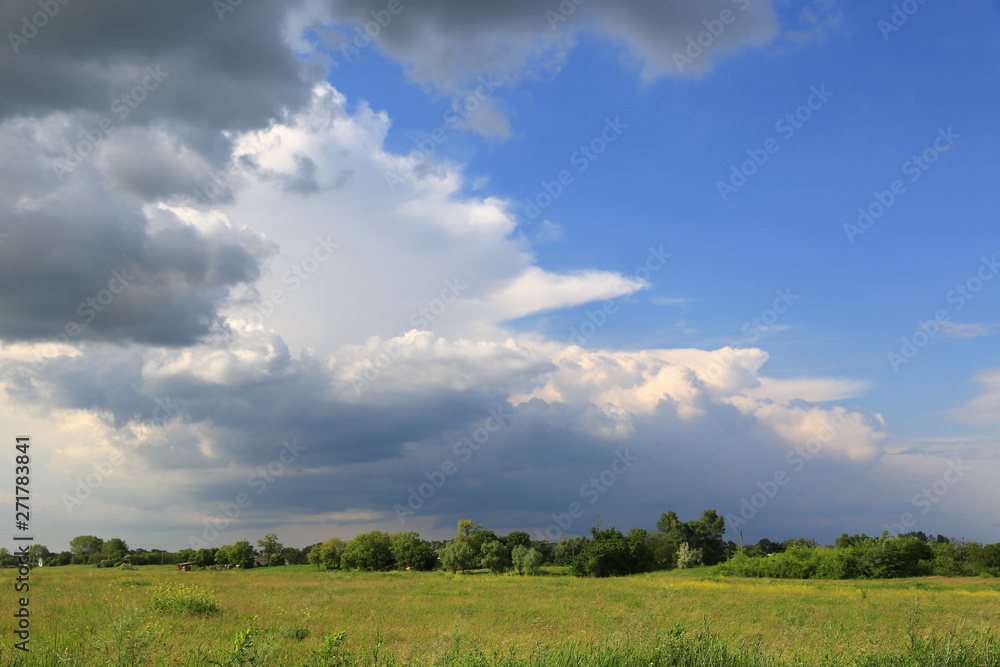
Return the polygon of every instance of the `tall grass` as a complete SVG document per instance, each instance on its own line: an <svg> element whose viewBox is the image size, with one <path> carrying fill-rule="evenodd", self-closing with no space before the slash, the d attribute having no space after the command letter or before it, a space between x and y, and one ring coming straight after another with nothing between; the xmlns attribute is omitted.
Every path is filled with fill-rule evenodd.
<svg viewBox="0 0 1000 667"><path fill-rule="evenodd" d="M11 649L11 621L0 615L0 666L193 665L312 667L333 665L526 666L652 665L757 666L842 665L863 667L972 666L1000 667L1000 646L995 635L1000 607L1000 585L995 580L930 578L881 581L809 581L719 578L711 567L607 580L578 579L551 568L541 577L416 573L320 573L305 566L246 572L175 572L168 568L143 567L139 573L90 568L46 568L32 574L32 655ZM218 613L188 613L187 602L157 610L157 601L203 599L219 607ZM0 588L12 585L0 571ZM174 591L166 599L156 591Z"/></svg>

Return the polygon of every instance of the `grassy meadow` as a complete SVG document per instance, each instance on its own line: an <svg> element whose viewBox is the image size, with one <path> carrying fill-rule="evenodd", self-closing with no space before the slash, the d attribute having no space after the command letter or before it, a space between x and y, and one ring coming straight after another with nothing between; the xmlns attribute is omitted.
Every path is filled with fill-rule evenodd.
<svg viewBox="0 0 1000 667"><path fill-rule="evenodd" d="M176 572L171 566L151 566L129 571L70 566L36 569L31 572L31 655L12 649L15 570L2 570L5 611L0 621L1 665L331 665L346 664L561 665L1000 665L1000 579L928 577L885 581L801 581L721 578L710 567L609 579L577 579L554 567L537 577L405 572L378 573L320 572L308 565L253 570Z"/></svg>

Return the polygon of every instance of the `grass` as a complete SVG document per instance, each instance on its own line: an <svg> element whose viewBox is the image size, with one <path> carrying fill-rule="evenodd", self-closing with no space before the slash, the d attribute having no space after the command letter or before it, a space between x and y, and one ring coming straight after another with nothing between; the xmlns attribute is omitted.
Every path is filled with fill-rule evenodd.
<svg viewBox="0 0 1000 667"><path fill-rule="evenodd" d="M32 655L12 649L13 616L0 615L0 664L20 667L40 665L334 665L338 664L555 665L1000 665L1000 583L997 579L932 577L886 581L806 581L721 578L709 567L604 580L576 579L553 567L539 577L404 572L382 573L320 573L308 565L243 571L176 572L172 567L149 566L128 573L83 566L34 569L31 576ZM172 591L168 598L216 604L217 614L184 601L156 612L157 592ZM13 570L3 570L0 585L13 608Z"/></svg>

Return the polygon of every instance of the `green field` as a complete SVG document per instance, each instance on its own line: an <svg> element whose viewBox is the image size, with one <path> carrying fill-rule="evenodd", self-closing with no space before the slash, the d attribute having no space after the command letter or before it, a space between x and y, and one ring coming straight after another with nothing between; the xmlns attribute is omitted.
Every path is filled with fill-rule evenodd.
<svg viewBox="0 0 1000 667"><path fill-rule="evenodd" d="M34 569L31 574L31 655L13 649L13 613L3 613L1 665L209 665L435 664L698 665L1000 665L1000 579L925 578L884 581L800 581L720 578L709 567L609 579L577 579L554 567L537 577L405 572L378 573L320 572L308 565L253 570L176 572L172 567L146 567L129 572L82 566ZM158 586L173 584L203 587L219 607L216 613L198 614L154 607ZM2 570L5 609L15 610L14 570ZM343 646L322 651L325 636L345 632ZM249 627L255 630L236 651L237 637Z"/></svg>

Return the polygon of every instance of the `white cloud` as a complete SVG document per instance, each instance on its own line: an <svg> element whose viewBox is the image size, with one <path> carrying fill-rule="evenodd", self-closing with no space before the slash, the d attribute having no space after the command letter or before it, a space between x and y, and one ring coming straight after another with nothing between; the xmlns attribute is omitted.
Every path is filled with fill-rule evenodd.
<svg viewBox="0 0 1000 667"><path fill-rule="evenodd" d="M995 424L1000 423L1000 367L981 371L975 375L974 379L979 385L979 393L958 407L942 412L944 416L953 421L965 424Z"/></svg>

